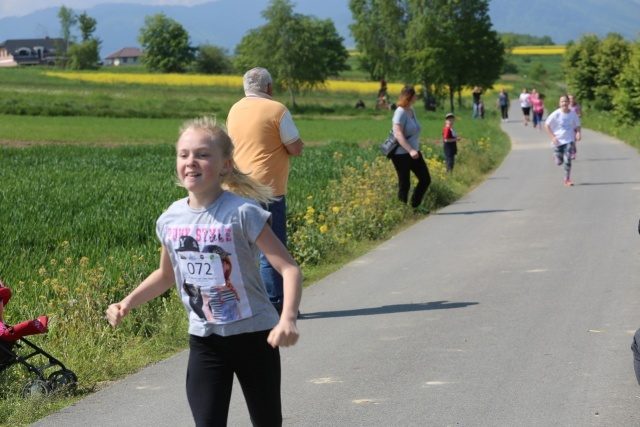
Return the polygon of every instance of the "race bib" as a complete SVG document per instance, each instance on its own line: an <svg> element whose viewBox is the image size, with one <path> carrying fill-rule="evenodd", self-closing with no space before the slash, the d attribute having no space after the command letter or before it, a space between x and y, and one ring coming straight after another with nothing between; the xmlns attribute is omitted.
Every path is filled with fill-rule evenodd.
<svg viewBox="0 0 640 427"><path fill-rule="evenodd" d="M193 253L181 253L177 256L179 257L180 269L186 282L200 287L225 286L225 278L220 255L213 253Z"/></svg>

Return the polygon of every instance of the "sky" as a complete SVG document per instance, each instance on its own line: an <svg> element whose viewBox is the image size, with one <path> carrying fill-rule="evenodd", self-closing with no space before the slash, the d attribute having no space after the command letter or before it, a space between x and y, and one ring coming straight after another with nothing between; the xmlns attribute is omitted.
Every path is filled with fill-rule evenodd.
<svg viewBox="0 0 640 427"><path fill-rule="evenodd" d="M75 10L82 10L90 8L98 4L107 3L123 3L153 5L163 5L192 6L216 0L136 0L132 1L120 0L0 0L0 18L12 16L23 16L38 10L53 7L59 7L63 5Z"/></svg>

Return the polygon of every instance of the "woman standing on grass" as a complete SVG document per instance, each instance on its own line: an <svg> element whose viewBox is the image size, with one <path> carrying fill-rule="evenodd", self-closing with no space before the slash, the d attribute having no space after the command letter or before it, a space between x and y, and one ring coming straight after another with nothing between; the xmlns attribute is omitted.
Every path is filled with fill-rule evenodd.
<svg viewBox="0 0 640 427"><path fill-rule="evenodd" d="M398 200L407 204L410 187L410 172L414 173L418 179L418 183L414 189L410 203L411 207L417 212L428 213L428 209L421 205L424 196L431 182L431 178L420 148L419 138L422 128L417 119L413 106L418 98L413 86L406 86L401 90L392 122L393 132L400 145L391 159L398 175Z"/></svg>
<svg viewBox="0 0 640 427"><path fill-rule="evenodd" d="M282 424L281 397L281 371L279 347L295 345L299 336L296 321L301 294L301 271L268 224L270 213L262 209L256 201L267 202L271 199L271 189L238 171L232 161L233 145L225 131L212 120L204 118L188 122L183 126L177 145L177 173L180 184L187 190L189 196L172 204L157 220L156 231L162 245L160 266L123 300L109 306L106 317L114 328L134 308L162 294L175 284L189 317L190 348L186 384L187 398L197 427L227 424L234 373L241 384L253 425L278 426ZM284 306L280 317L271 303L261 278L257 262L260 250L284 279ZM227 286L226 272L233 281L233 297L237 315L220 317L205 316L204 301L219 297L210 289ZM182 288L184 282L196 287L204 297L196 300ZM230 270L231 258L235 269ZM208 245L217 245L214 251Z"/></svg>

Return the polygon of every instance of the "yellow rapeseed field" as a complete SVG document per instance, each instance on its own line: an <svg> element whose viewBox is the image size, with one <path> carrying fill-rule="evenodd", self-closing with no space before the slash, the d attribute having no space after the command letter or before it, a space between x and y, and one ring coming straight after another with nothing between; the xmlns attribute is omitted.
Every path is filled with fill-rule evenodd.
<svg viewBox="0 0 640 427"><path fill-rule="evenodd" d="M211 86L242 89L243 84L241 76L233 75L152 74L134 74L99 72L69 72L47 71L45 75L59 78L105 84L139 84L173 86ZM367 95L378 92L380 85L377 81L366 82L360 81L334 80L327 80L324 85L319 86L317 90L326 91L333 93L352 93ZM395 99L404 85L400 83L388 83L387 87L391 100ZM471 96L471 89L463 89L462 96ZM498 90L502 87L508 90L513 88L507 85L503 86L498 85L493 90ZM415 85L416 90L420 92L422 85Z"/></svg>
<svg viewBox="0 0 640 427"><path fill-rule="evenodd" d="M567 48L563 45L555 45L553 46L518 46L513 49L512 54L517 55L563 55Z"/></svg>
<svg viewBox="0 0 640 427"><path fill-rule="evenodd" d="M111 84L125 83L136 84L144 84L174 86L216 86L238 88L242 88L242 76L224 75L196 75L174 74L132 74L110 73L64 72L45 72L44 74L48 76L57 77L66 79Z"/></svg>

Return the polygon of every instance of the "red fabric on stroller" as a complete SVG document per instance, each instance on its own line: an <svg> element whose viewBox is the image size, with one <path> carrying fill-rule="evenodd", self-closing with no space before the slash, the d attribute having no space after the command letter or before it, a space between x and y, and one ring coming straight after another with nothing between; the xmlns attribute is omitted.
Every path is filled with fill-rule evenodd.
<svg viewBox="0 0 640 427"><path fill-rule="evenodd" d="M41 316L36 319L25 321L13 326L7 326L2 319L4 307L8 302L12 295L11 290L0 281L0 339L11 342L19 340L23 336L38 334L46 332L48 320L47 316Z"/></svg>

